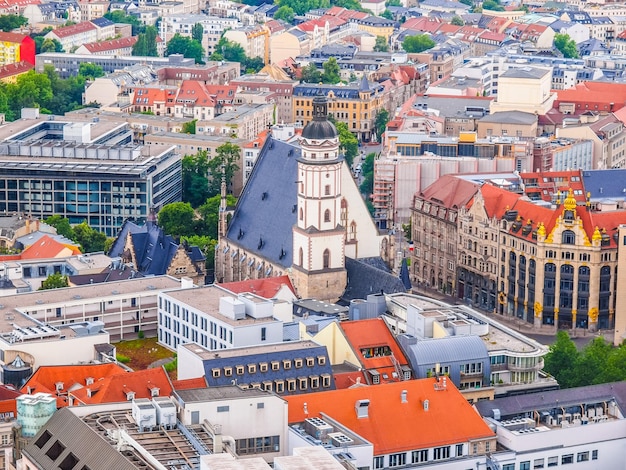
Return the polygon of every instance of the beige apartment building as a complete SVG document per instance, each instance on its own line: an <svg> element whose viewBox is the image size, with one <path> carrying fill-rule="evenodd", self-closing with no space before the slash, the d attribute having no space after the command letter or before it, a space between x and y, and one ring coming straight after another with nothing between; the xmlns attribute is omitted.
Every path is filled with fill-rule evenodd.
<svg viewBox="0 0 626 470"><path fill-rule="evenodd" d="M412 217L412 227L415 244L412 262L412 273L415 280L453 295L478 308L518 319L544 331L576 328L591 331L616 327L618 227L626 222L626 211L614 207L602 211L602 205L593 205L582 196L575 197L573 189L555 194L554 204L536 204L520 193L510 191L486 182L474 191L457 183L455 189L450 182L446 193L443 186L437 189L446 197L438 197L433 188L427 188L421 197L416 197ZM452 233L455 241L449 247Z"/></svg>

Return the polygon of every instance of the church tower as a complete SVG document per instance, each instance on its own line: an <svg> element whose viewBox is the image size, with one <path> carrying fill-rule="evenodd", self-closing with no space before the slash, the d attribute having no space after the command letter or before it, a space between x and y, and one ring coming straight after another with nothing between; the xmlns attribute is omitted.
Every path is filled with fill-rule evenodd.
<svg viewBox="0 0 626 470"><path fill-rule="evenodd" d="M297 221L293 228L293 251L292 278L298 294L301 298L335 301L343 294L347 283L347 276L345 266L345 229L341 224L341 202L342 198L341 175L343 159L339 154L339 141L336 127L328 120L326 95L318 94L313 100L313 119L303 128L301 142L301 155L298 160Z"/></svg>

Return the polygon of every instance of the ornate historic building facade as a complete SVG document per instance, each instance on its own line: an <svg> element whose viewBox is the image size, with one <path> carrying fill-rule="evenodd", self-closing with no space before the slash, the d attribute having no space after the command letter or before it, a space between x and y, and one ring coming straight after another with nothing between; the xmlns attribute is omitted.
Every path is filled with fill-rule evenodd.
<svg viewBox="0 0 626 470"><path fill-rule="evenodd" d="M432 202L416 198L412 219L414 238L421 229L425 238L415 245L413 271L415 277L478 308L508 316L514 316L537 327L579 328L591 330L615 328L618 279L618 227L626 222L626 210L616 207L603 208L598 205L592 205L588 195L575 195L573 190L555 194L555 205L536 204L522 194L484 183L459 207L456 200L440 201L435 210ZM450 287L447 275L432 274L443 271L433 259L444 265L449 261L443 256L434 252L435 247L441 252L440 241L456 231L457 262L454 281ZM448 216L458 213L455 227Z"/></svg>

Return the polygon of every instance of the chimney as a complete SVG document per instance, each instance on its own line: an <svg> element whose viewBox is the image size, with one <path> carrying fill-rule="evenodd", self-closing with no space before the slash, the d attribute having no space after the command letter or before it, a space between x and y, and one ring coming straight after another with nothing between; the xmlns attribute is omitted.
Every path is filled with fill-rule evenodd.
<svg viewBox="0 0 626 470"><path fill-rule="evenodd" d="M408 393L407 390L402 390L401 395L401 403L407 403L408 401L407 397Z"/></svg>
<svg viewBox="0 0 626 470"><path fill-rule="evenodd" d="M423 408L425 412L426 410L426 413L429 409L429 401L430 400L426 399L424 400L423 401Z"/></svg>
<svg viewBox="0 0 626 470"><path fill-rule="evenodd" d="M369 416L369 412L368 414L370 402L369 399L360 399L362 400L357 400L355 404L355 409L357 416L357 418L368 418Z"/></svg>

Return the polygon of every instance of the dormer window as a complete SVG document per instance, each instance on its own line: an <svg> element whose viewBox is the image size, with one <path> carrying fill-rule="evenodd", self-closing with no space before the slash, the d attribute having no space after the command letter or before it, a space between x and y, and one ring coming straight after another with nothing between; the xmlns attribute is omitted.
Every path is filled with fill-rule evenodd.
<svg viewBox="0 0 626 470"><path fill-rule="evenodd" d="M158 397L160 389L157 387L152 387L151 389L150 387L151 397Z"/></svg>
<svg viewBox="0 0 626 470"><path fill-rule="evenodd" d="M126 395L127 401L133 401L135 398L135 392L133 391L128 391L130 392L126 392Z"/></svg>

